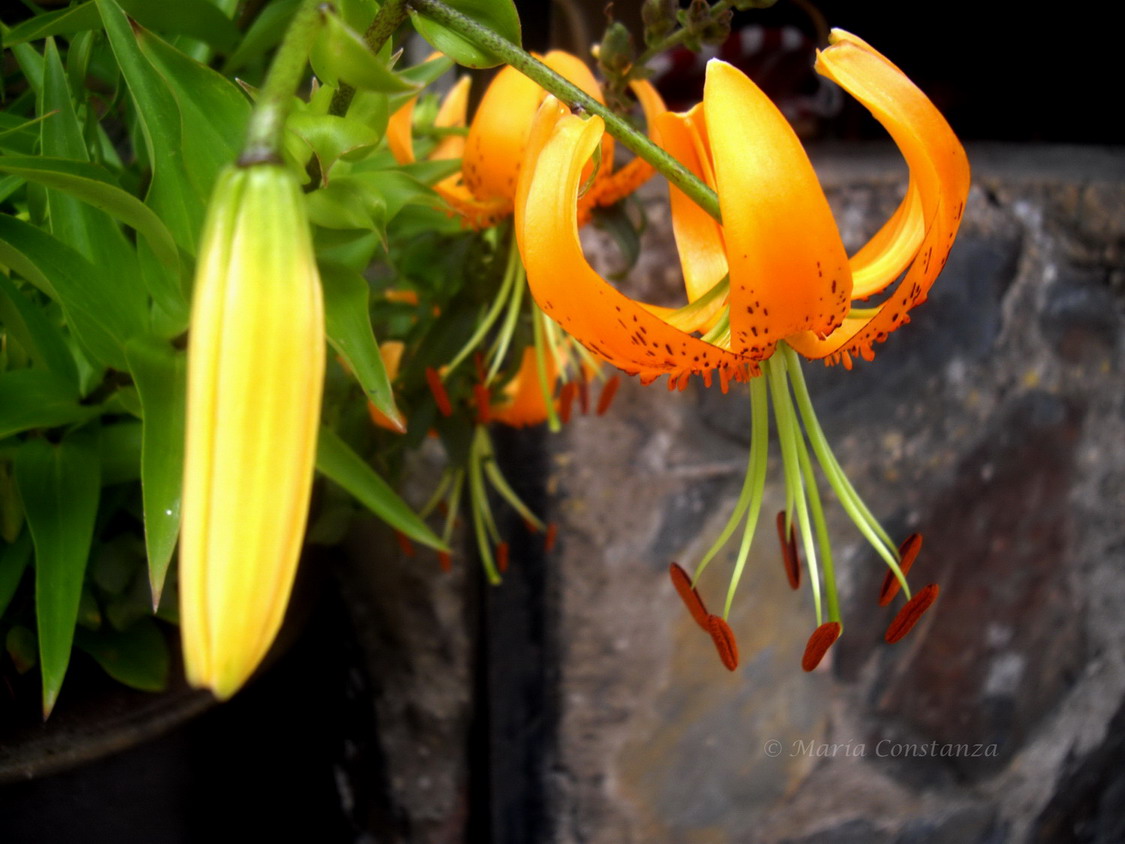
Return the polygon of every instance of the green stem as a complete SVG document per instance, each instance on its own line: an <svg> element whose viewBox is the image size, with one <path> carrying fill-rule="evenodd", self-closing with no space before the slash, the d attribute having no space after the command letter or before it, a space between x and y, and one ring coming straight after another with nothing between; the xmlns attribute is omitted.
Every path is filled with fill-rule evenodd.
<svg viewBox="0 0 1125 844"><path fill-rule="evenodd" d="M320 0L304 0L295 15L279 47L262 86L249 122L246 141L238 161L240 167L266 163L281 163L285 123L292 105L292 99L304 75L313 41L321 25Z"/></svg>
<svg viewBox="0 0 1125 844"><path fill-rule="evenodd" d="M420 14L456 32L482 49L498 57L528 77L572 108L578 107L603 119L607 131L635 154L649 163L667 179L715 219L722 222L717 195L675 159L595 99L517 46L438 0L406 0L410 11Z"/></svg>
<svg viewBox="0 0 1125 844"><path fill-rule="evenodd" d="M365 34L364 39L370 50L377 54L385 42L392 37L407 16L406 0L385 0ZM345 116L356 93L354 87L341 80L329 106L329 113L338 116Z"/></svg>

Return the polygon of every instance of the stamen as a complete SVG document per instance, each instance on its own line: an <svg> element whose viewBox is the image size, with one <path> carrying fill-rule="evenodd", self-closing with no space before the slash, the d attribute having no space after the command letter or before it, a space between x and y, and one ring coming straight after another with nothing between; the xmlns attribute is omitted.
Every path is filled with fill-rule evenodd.
<svg viewBox="0 0 1125 844"><path fill-rule="evenodd" d="M589 397L588 382L584 373L578 383L578 397L580 410L583 415L587 415L589 411Z"/></svg>
<svg viewBox="0 0 1125 844"><path fill-rule="evenodd" d="M596 409L596 414L600 416L604 415L611 405L619 386L620 382L619 376L614 375L608 379L601 389Z"/></svg>
<svg viewBox="0 0 1125 844"><path fill-rule="evenodd" d="M690 577L676 562L670 564L669 573L674 587L695 621L702 628L710 632L709 621L710 616L698 592L692 585Z"/></svg>
<svg viewBox="0 0 1125 844"><path fill-rule="evenodd" d="M491 420L490 391L483 383L473 384L473 391L477 410L476 417L476 423L483 425L488 424Z"/></svg>
<svg viewBox="0 0 1125 844"><path fill-rule="evenodd" d="M430 390L433 395L438 409L442 416L447 417L452 416L452 407L448 395L437 371L432 367L427 367L425 371L425 376Z"/></svg>
<svg viewBox="0 0 1125 844"><path fill-rule="evenodd" d="M439 564L443 572L450 572L452 569L452 555L448 552L441 551L437 554L438 558Z"/></svg>
<svg viewBox="0 0 1125 844"><path fill-rule="evenodd" d="M496 561L497 569L502 573L507 571L509 564L509 543L505 541L498 543L496 550Z"/></svg>
<svg viewBox="0 0 1125 844"><path fill-rule="evenodd" d="M544 548L545 552L551 552L555 546L557 535L558 527L556 523L552 522L547 525L546 535L544 542Z"/></svg>
<svg viewBox="0 0 1125 844"><path fill-rule="evenodd" d="M738 667L738 650L736 641L733 633L726 621L719 616L709 615L707 619L707 628L712 638L723 664L728 670L733 671Z"/></svg>
<svg viewBox="0 0 1125 844"><path fill-rule="evenodd" d="M929 584L921 590L909 601L905 604L892 621L885 634L885 642L893 644L902 639L913 627L924 613L937 599L940 587L936 584Z"/></svg>
<svg viewBox="0 0 1125 844"><path fill-rule="evenodd" d="M906 538L899 548L900 559L899 568L904 578L910 570L922 547L922 534L915 533ZM893 571L887 571L881 588L878 602L880 606L887 606L899 592L900 584Z"/></svg>
<svg viewBox="0 0 1125 844"><path fill-rule="evenodd" d="M577 384L573 381L567 381L561 388L559 400L559 417L563 423L568 423L570 419L572 405L577 392Z"/></svg>
<svg viewBox="0 0 1125 844"><path fill-rule="evenodd" d="M412 542L406 535L399 531L395 530L394 535L402 553L407 557L413 557L415 554L415 550Z"/></svg>
<svg viewBox="0 0 1125 844"><path fill-rule="evenodd" d="M784 566L789 583L793 590L799 589L801 576L800 563L796 541L796 525L790 522L788 536L787 538L785 529L786 517L785 511L780 511L777 515L777 529L781 547Z"/></svg>
<svg viewBox="0 0 1125 844"><path fill-rule="evenodd" d="M838 622L832 621L820 625L809 638L802 660L803 671L810 672L816 669L827 651L839 637L842 631L842 625Z"/></svg>

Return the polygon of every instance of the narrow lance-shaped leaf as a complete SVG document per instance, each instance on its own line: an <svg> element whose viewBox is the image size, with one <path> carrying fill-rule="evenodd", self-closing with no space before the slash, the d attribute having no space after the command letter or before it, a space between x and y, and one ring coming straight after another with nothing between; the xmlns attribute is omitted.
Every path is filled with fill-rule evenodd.
<svg viewBox="0 0 1125 844"><path fill-rule="evenodd" d="M362 37L333 12L325 12L324 25L311 57L314 70L318 77L328 84L336 86L341 79L357 88L387 93L403 92L416 90L418 86L399 76L368 48Z"/></svg>
<svg viewBox="0 0 1125 844"><path fill-rule="evenodd" d="M50 322L43 308L23 294L8 277L0 274L0 321L5 331L23 347L35 365L53 373L65 381L77 385L78 377L75 362L66 344L60 327Z"/></svg>
<svg viewBox="0 0 1125 844"><path fill-rule="evenodd" d="M161 219L138 199L112 183L108 173L100 166L86 162L60 158L1 156L0 170L63 192L113 217L134 229L147 240L157 257L169 268L179 270L179 256L172 235Z"/></svg>
<svg viewBox="0 0 1125 844"><path fill-rule="evenodd" d="M68 666L85 569L92 541L100 490L99 461L95 450L79 436L72 436L55 446L42 439L30 440L21 447L16 457L16 477L35 549L36 571L36 607L43 692L43 710L45 719L54 707Z"/></svg>
<svg viewBox="0 0 1125 844"><path fill-rule="evenodd" d="M327 428L322 428L319 435L316 467L320 472L343 488L392 528L421 543L438 550L448 550L447 546L426 526L418 516L373 469L334 432Z"/></svg>
<svg viewBox="0 0 1125 844"><path fill-rule="evenodd" d="M182 142L183 134L180 110L175 97L164 80L138 48L131 23L122 10L113 0L93 0L97 5L112 50L136 106L136 111L153 171L152 179L146 201L167 225L181 247L190 254L195 254L195 243L202 225L204 206L207 194L193 183L188 174Z"/></svg>
<svg viewBox="0 0 1125 844"><path fill-rule="evenodd" d="M436 49L463 65L470 67L485 68L501 64L503 60L453 31L413 11L410 18L417 32ZM522 41L520 23L513 0L447 0L447 5L518 46Z"/></svg>
<svg viewBox="0 0 1125 844"><path fill-rule="evenodd" d="M50 371L34 369L23 369L0 373L0 439L34 428L48 428L78 422L96 413L97 409L79 404L76 384Z"/></svg>
<svg viewBox="0 0 1125 844"><path fill-rule="evenodd" d="M14 542L0 546L0 618L2 618L16 590L31 557L32 544L29 533L24 530Z"/></svg>
<svg viewBox="0 0 1125 844"><path fill-rule="evenodd" d="M0 263L5 264L60 303L66 315L68 325L86 351L96 360L122 370L127 369L122 346L129 338L147 333L143 315L118 296L109 279L98 272L86 258L56 238L36 227L10 216L0 214Z"/></svg>
<svg viewBox="0 0 1125 844"><path fill-rule="evenodd" d="M77 631L76 645L95 659L102 668L114 679L127 686L144 691L157 692L163 690L167 684L170 660L167 643L159 626L152 618L142 617L122 631L104 627L96 632L81 630Z"/></svg>
<svg viewBox="0 0 1125 844"><path fill-rule="evenodd" d="M132 343L127 349L131 372L140 395L144 419L141 473L146 546L154 608L159 604L165 578L179 532L184 450L186 375L186 355L165 343L146 340Z"/></svg>
<svg viewBox="0 0 1125 844"><path fill-rule="evenodd" d="M358 272L337 266L325 266L320 269L325 300L326 330L330 344L344 359L364 390L367 396L380 412L404 431L404 422L395 404L392 390L372 328L369 313L369 285Z"/></svg>

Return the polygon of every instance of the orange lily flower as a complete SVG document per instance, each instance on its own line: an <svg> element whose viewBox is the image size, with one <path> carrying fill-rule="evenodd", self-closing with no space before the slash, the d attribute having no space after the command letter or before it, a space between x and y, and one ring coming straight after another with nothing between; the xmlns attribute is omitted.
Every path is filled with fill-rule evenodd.
<svg viewBox="0 0 1125 844"><path fill-rule="evenodd" d="M429 156L430 160L462 158L462 170L437 183L433 189L474 228L486 228L511 214L521 165L536 112L547 95L538 85L510 66L498 72L485 92L466 135L451 134L443 137ZM595 205L611 205L634 190L652 174L652 167L638 157L613 173L613 138L603 135L602 164L591 187L579 202L584 219ZM577 57L559 50L536 58L602 103L600 88L586 64ZM390 149L400 164L415 162L411 130L415 99L410 100L391 116L386 135ZM436 128L452 129L466 126L470 78L465 76L456 83L442 103L434 124ZM662 99L647 81L631 83L650 127L658 114L665 110Z"/></svg>
<svg viewBox="0 0 1125 844"><path fill-rule="evenodd" d="M740 381L750 377L783 339L804 356L849 362L853 353L870 360L874 344L908 321L907 312L922 301L943 266L961 219L969 185L969 168L962 147L934 105L887 59L856 37L835 29L832 46L820 53L815 67L865 104L896 140L910 168L910 184L900 207L868 244L848 259L822 188L799 141L780 112L751 80L723 61L709 62L703 103L684 114L666 113L656 118L661 144L718 193L724 223L718 224L675 189L671 190L674 230L682 262L689 305L676 311L640 303L623 295L592 271L582 254L571 210L583 167L602 133L601 119L582 120L557 103L542 112L528 153L537 163L522 185L516 226L533 293L542 308L588 348L623 369L646 378L716 371ZM884 291L904 270L908 272L888 299L873 309L852 309L851 302Z"/></svg>
<svg viewBox="0 0 1125 844"><path fill-rule="evenodd" d="M729 64L709 62L703 102L685 114L660 114L655 123L661 145L718 194L722 223L716 222L676 189L671 189L673 227L684 272L687 306L674 310L632 300L600 277L585 260L579 243L575 199L586 163L602 137L602 120L575 116L555 100L544 104L533 130L516 204L516 230L531 290L542 310L599 357L647 382L668 373L671 386L684 386L691 374L750 383L753 425L749 469L734 514L698 567L694 579L673 564L672 581L699 624L710 634L725 666L737 666L737 645L726 620L750 545L763 496L771 403L778 427L787 491L787 509L779 518L785 562L795 588L799 529L819 623L806 649L803 667L812 671L842 631L830 545L809 449L850 517L886 563L908 600L887 631L887 641L900 640L938 595L932 583L912 597L905 576L922 544L917 534L896 548L851 486L824 438L806 389L797 355L851 365L853 354L871 360L874 346L909 320L908 311L923 301L946 261L962 217L969 188L969 168L963 148L935 106L893 63L857 37L834 29L830 46L819 54L815 67L859 99L895 139L909 166L910 182L900 207L869 242L849 259L810 161L785 118L754 83ZM707 612L694 584L745 517L746 525L721 617ZM901 280L878 307L859 309L853 302L882 292L901 276ZM880 596L889 602L897 591L887 585ZM827 622L821 600L822 586L827 596Z"/></svg>

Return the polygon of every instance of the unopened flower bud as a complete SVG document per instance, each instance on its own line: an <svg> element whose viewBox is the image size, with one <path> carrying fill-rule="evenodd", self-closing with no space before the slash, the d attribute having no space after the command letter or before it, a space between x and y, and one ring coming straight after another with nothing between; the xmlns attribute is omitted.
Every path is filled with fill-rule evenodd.
<svg viewBox="0 0 1125 844"><path fill-rule="evenodd" d="M268 164L229 169L221 174L214 190L198 256L189 347L187 433L180 555L180 611L186 672L190 682L226 700L245 683L267 652L281 624L292 587L304 536L314 466L325 362L325 346L322 295L303 198L294 176L284 167Z"/></svg>

